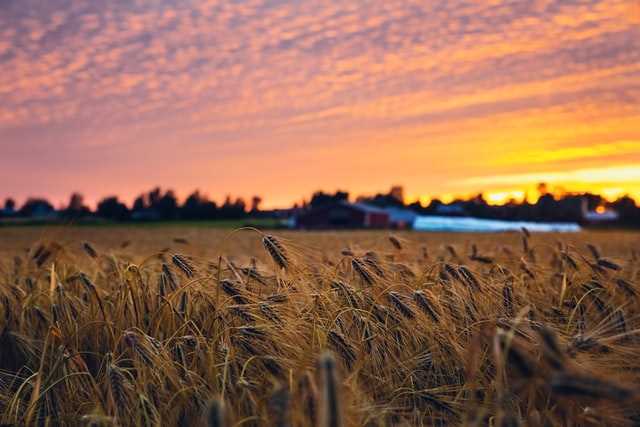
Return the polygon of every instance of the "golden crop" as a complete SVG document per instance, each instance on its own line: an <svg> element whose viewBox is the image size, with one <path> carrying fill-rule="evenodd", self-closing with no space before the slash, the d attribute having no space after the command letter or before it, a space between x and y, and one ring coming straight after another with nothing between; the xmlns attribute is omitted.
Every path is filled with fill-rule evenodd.
<svg viewBox="0 0 640 427"><path fill-rule="evenodd" d="M582 233L574 235L530 235L526 232L496 235L363 232L266 234L256 230L218 231L199 228L0 228L0 423L10 425L204 425L325 426L448 425L631 425L640 423L640 351L638 294L640 235L631 233Z"/></svg>

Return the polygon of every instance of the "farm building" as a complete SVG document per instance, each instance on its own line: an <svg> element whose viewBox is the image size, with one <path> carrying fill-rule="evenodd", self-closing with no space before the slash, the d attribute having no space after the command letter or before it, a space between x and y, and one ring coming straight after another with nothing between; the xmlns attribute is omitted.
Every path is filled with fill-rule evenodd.
<svg viewBox="0 0 640 427"><path fill-rule="evenodd" d="M389 215L385 210L364 204L359 203L339 202L315 207L311 207L299 213L296 219L295 227L305 229L366 228L385 228L389 226Z"/></svg>
<svg viewBox="0 0 640 427"><path fill-rule="evenodd" d="M600 224L611 223L619 220L619 214L616 210L608 208L603 205L598 205L594 210L590 210L588 206L588 202L586 199L582 199L581 210L583 221L589 224Z"/></svg>
<svg viewBox="0 0 640 427"><path fill-rule="evenodd" d="M404 209L396 207L388 207L384 209L389 215L389 222L391 227L397 229L409 229L413 228L414 221L419 216L413 211L408 209Z"/></svg>

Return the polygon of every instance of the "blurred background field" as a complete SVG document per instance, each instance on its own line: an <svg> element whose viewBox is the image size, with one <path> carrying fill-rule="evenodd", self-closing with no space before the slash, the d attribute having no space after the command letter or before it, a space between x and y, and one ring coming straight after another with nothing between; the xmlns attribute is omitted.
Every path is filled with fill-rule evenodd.
<svg viewBox="0 0 640 427"><path fill-rule="evenodd" d="M158 223L123 225L111 224L103 226L36 226L0 227L0 251L7 255L28 248L40 240L55 241L74 253L82 251L81 243L88 240L102 250L117 253L136 254L141 257L169 248L195 255L214 257L223 253L232 256L243 255L264 257L260 236L248 230L234 231L243 225L243 221L211 221L213 222ZM387 246L390 232L386 230L332 231L299 231L277 230L277 235L295 242L298 246L321 250L336 255L347 246L364 248L371 247ZM463 256L469 253L472 243L483 249L499 253L504 246L520 245L521 234L517 232L493 233L429 233L405 231L395 233L417 248L424 246L432 250L441 250L448 244L458 248ZM590 243L598 244L608 256L621 256L629 253L634 247L640 252L640 231L631 230L613 231L584 231L577 233L547 233L533 234L532 240L543 248L554 246L559 241L573 245L582 250Z"/></svg>

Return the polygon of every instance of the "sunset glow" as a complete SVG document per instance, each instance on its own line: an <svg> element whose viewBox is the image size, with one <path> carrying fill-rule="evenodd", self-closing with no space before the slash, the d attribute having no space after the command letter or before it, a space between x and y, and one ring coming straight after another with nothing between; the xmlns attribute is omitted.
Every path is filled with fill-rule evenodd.
<svg viewBox="0 0 640 427"><path fill-rule="evenodd" d="M197 188L218 201L231 194L248 198L259 193L267 207L287 206L319 190L348 190L354 195L387 191L392 184L403 184L409 199L427 203L432 196L447 199L484 192L487 202L494 204L534 197L537 183L546 182L565 191L594 191L612 199L628 194L640 201L640 8L634 0L571 2L552 0L522 2L330 1L177 1L93 2L10 0L0 4L0 197L47 196L58 205L73 191L81 191L92 204L105 195L118 194L129 203L138 194L155 186L174 189L181 198Z"/></svg>

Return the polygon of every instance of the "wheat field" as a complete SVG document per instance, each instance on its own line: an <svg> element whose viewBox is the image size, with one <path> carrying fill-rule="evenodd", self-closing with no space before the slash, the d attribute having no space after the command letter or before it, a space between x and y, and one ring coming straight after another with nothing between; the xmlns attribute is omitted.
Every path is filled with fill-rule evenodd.
<svg viewBox="0 0 640 427"><path fill-rule="evenodd" d="M629 232L593 232L563 235L497 234L437 234L370 232L263 232L249 228L231 231L189 227L0 227L0 421L1 425L290 426L476 425L481 426L632 425L640 423L640 328L638 299L640 272L640 234Z"/></svg>

